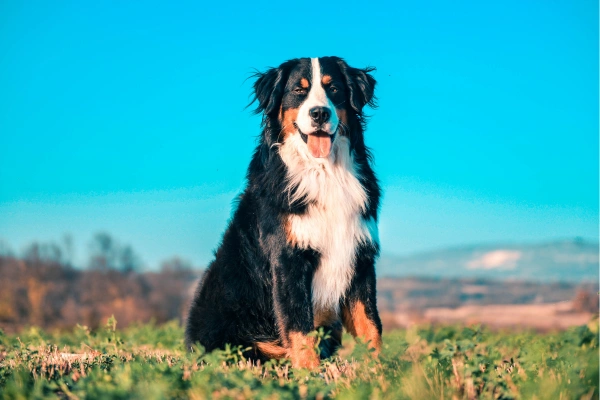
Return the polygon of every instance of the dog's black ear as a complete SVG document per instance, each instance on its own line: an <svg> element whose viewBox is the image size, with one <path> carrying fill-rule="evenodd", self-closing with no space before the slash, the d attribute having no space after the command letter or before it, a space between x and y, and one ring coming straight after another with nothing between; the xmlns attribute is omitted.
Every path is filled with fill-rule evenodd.
<svg viewBox="0 0 600 400"><path fill-rule="evenodd" d="M342 73L345 78L349 91L349 100L352 107L358 115L362 115L362 111L365 106L368 105L373 108L377 106L376 101L376 97L374 93L376 81L370 73L376 70L374 67L369 67L361 69L350 67L343 59L339 59L337 62Z"/></svg>
<svg viewBox="0 0 600 400"><path fill-rule="evenodd" d="M258 72L253 75L256 79L253 86L254 90L252 101L249 105L255 102L259 103L253 113L260 114L270 115L278 111L282 98L292 60L291 60L276 68L270 68L264 72Z"/></svg>

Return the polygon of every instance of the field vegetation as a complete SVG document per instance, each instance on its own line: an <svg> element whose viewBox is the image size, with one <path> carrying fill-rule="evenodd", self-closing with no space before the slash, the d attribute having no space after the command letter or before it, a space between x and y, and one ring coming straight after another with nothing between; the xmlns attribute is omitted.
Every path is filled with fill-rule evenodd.
<svg viewBox="0 0 600 400"><path fill-rule="evenodd" d="M69 332L48 332L32 327L15 334L0 333L0 397L8 399L83 398L142 399L183 398L279 399L326 398L349 399L359 398L382 399L598 399L598 321L557 333L493 332L477 326L465 327L453 326L425 327L391 331L384 334L384 347L379 359L374 359L364 344L345 336L344 346L337 356L322 362L317 371L293 370L288 361L271 361L265 364L252 364L243 358L240 347L207 353L198 348L192 353L186 352L183 345L183 331L177 320L162 325L148 324L133 325L121 330L113 317L102 327L93 330L79 325Z"/></svg>
<svg viewBox="0 0 600 400"><path fill-rule="evenodd" d="M136 252L105 234L98 234L92 239L87 266L73 266L69 242L63 245L33 243L18 257L0 244L0 282L5 283L0 291L0 399L36 399L57 398L74 399L165 398L300 399L304 398L373 399L598 399L598 283L544 283L491 281L476 279L381 278L378 283L378 305L384 324L384 346L379 359L374 359L364 343L356 343L350 336L344 337L344 346L334 358L323 361L317 371L293 370L286 360L253 365L243 358L241 348L231 348L207 354L199 347L192 354L184 350L181 324L201 270L178 258L167 260L156 270L143 270ZM475 325L464 326L465 321L483 321L496 329L488 330ZM497 330L509 326L522 331Z"/></svg>

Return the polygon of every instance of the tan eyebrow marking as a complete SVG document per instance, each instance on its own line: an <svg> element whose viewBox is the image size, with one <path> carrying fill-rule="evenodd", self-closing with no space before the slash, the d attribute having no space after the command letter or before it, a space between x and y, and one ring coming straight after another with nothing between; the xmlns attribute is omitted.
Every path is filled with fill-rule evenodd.
<svg viewBox="0 0 600 400"><path fill-rule="evenodd" d="M300 84L302 88L308 88L309 86L309 82L306 78L302 78L300 81Z"/></svg>
<svg viewBox="0 0 600 400"><path fill-rule="evenodd" d="M332 79L333 78L329 75L324 75L321 80L323 85L327 85L327 84L331 83Z"/></svg>

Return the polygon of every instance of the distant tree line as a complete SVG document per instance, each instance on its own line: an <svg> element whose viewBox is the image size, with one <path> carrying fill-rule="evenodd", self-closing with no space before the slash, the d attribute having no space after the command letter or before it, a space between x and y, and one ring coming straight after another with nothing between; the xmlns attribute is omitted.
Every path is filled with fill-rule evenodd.
<svg viewBox="0 0 600 400"><path fill-rule="evenodd" d="M123 245L109 234L104 232L99 232L94 235L89 245L88 258L87 265L81 266L91 270L106 271L111 270L115 270L127 273L137 271L143 266L139 257L130 245ZM27 246L21 253L21 257L17 257L7 244L0 240L0 257L18 258L30 262L43 262L68 266L74 266L74 252L72 239L70 235L66 235L60 244L55 242L46 243L34 242Z"/></svg>
<svg viewBox="0 0 600 400"><path fill-rule="evenodd" d="M89 248L89 256L86 268L76 268L73 264L72 241L67 237L61 246L55 243L33 243L24 249L19 258L4 244L0 243L0 329L10 332L33 325L49 329L71 329L77 324L85 325L93 329L104 323L107 318L114 314L121 327L136 322L148 322L152 320L158 323L183 318L196 283L201 273L188 262L176 257L162 262L158 271L142 271L140 258L129 245L122 245L109 234L99 233L94 236Z"/></svg>
<svg viewBox="0 0 600 400"><path fill-rule="evenodd" d="M38 326L48 329L72 329L77 323L94 329L104 324L111 315L115 316L121 327L134 323L154 321L160 323L175 319L183 320L198 280L202 272L177 256L162 262L157 271L144 270L141 259L130 245L122 244L107 233L97 233L89 244L87 261L84 267L75 267L72 240L67 236L60 243L31 243L18 256L0 240L0 329L12 333L28 326ZM378 305L386 329L398 326L397 313L409 313L417 322L425 310L432 307L459 307L464 305L515 304L529 304L572 300L573 311L598 313L598 283L581 284L557 283L545 284L515 281L508 282L477 279L383 278L378 281Z"/></svg>

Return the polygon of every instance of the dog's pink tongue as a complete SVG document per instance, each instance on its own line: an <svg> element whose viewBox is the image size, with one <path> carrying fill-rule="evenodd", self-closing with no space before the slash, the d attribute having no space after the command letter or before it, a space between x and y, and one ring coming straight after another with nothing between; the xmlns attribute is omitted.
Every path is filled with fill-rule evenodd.
<svg viewBox="0 0 600 400"><path fill-rule="evenodd" d="M328 156L330 152L331 148L331 139L330 135L318 133L319 134L309 134L307 142L308 148L312 156L316 158L323 158Z"/></svg>

